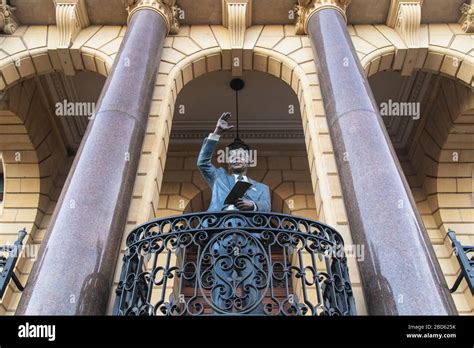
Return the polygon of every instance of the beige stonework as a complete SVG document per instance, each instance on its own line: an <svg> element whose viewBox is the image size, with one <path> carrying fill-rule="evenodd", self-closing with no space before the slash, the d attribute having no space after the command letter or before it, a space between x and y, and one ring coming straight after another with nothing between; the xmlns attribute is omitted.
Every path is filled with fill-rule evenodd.
<svg viewBox="0 0 474 348"><path fill-rule="evenodd" d="M227 28L229 33L229 40L231 51L232 70L233 76L241 76L243 72L243 63L242 65L244 44L246 33L246 29L251 25L252 19L252 0L222 0L223 22L223 26Z"/></svg>
<svg viewBox="0 0 474 348"><path fill-rule="evenodd" d="M411 61L406 46L389 27L376 25L372 26L389 40L390 44L380 40L371 44L375 49L366 49L361 40L368 41L367 36L359 30L367 26L353 26L352 34L354 43L367 75L371 76L387 70L397 70L402 73L420 70L450 78L442 80L439 94L434 95L433 105L426 105L425 128L420 127L407 158L399 158L403 167L429 235L435 249L448 284L452 286L459 272L459 265L454 255L446 233L449 227L456 231L462 243L470 245L473 240L474 226L467 216L463 221L461 213L468 216L474 205L472 189L474 163L469 154L474 143L472 110L474 81L474 39L462 31L458 24L429 24L420 26L427 31L428 43L426 55ZM459 312L463 314L474 314L474 300L464 280L462 285L453 297ZM460 162L453 162L453 158L458 158ZM354 41L355 36L361 39Z"/></svg>
<svg viewBox="0 0 474 348"><path fill-rule="evenodd" d="M466 245L471 245L474 241L474 221L473 217L474 205L473 184L474 162L472 157L474 149L474 97L469 89L451 80L443 78L432 87L438 90L422 118L422 124L419 128L410 148L409 155L402 160L402 165L413 192L417 205L449 286L452 286L460 271L460 267L446 233L450 229L455 231L459 240ZM471 294L464 280L453 297L460 314L473 314L474 308Z"/></svg>
<svg viewBox="0 0 474 348"><path fill-rule="evenodd" d="M89 20L84 0L53 0L56 8L56 22L59 30L59 49L68 49L70 46L73 40L81 30L89 25Z"/></svg>
<svg viewBox="0 0 474 348"><path fill-rule="evenodd" d="M151 145L143 152L126 229L124 236L137 225L157 216L172 215L180 213L176 206L186 207L190 204L196 204L189 196L180 196L179 182L190 182L202 191L206 189L198 172L176 171L171 176L176 182L169 187L162 181L168 177L165 170L170 155L167 146L169 139L174 107L177 95L184 85L203 73L211 71L231 69L231 55L224 52L229 46L229 37L222 34L222 27L212 26L207 30L202 27L201 32L214 33L215 41L219 43L219 47L203 48L199 51L183 57L168 68L161 68L160 75L169 75L160 79L164 86L158 82L154 94L155 101L159 106L158 112L152 112L147 137L151 137ZM351 245L352 241L338 182L328 176L337 174L333 152L325 145L323 154L322 141L327 142L328 132L327 127L320 128L325 116L313 61L308 58L301 59L301 65L287 54L289 49L284 45L277 45L286 38L283 26L261 26L257 29L260 38L245 45L254 55L244 55L244 67L248 70L255 70L268 73L282 79L291 86L299 98L303 124L306 136L306 148L309 167L309 179L314 191L316 216L310 207L313 203L306 198L303 205L301 195L294 194L288 198L300 207L299 214L314 216L340 230L347 244ZM356 260L350 259L351 278L357 297L357 303L360 313L366 313ZM300 38L296 38L300 44L291 43L295 59L299 57L310 57L311 49L308 45L304 46ZM204 69L215 64L211 63L216 57L221 63L214 68L196 74L195 63L205 60ZM300 178L295 171L283 173L283 180L299 182ZM181 32L192 32L188 27L182 27L177 37L170 37L171 42L181 38ZM270 172L268 177L262 176L264 182L275 180L272 176L279 175ZM174 50L175 44L171 43L165 50ZM175 193L163 195L162 190ZM289 190L284 185L279 190ZM196 45L200 46L199 42L193 40Z"/></svg>
<svg viewBox="0 0 474 348"><path fill-rule="evenodd" d="M22 255L17 264L15 271L22 283L26 283L29 274L37 252L42 241L71 163L67 157L66 150L54 128L48 116L48 111L42 106L40 93L34 82L30 79L14 86L3 96L2 107L0 111L0 152L3 158L5 182L5 193L2 210L0 212L0 244L11 244L17 239L19 230L25 227L28 234L24 241L26 251ZM20 291L11 283L0 303L0 314L13 314L20 298Z"/></svg>
<svg viewBox="0 0 474 348"><path fill-rule="evenodd" d="M473 73L474 69L474 38L470 35L463 32L459 24L422 24L420 30L423 41L427 41L427 50L421 55L410 55L409 48L395 30L389 27L380 25L371 26L381 33L384 37L370 43L366 33L362 33L360 29L367 28L366 24L353 26L352 40L368 76L384 70L400 70L403 75L411 74L414 70L420 70L429 71L435 74L442 74L457 80L473 89L474 87ZM385 58L385 64L381 64L381 58Z"/></svg>
<svg viewBox="0 0 474 348"><path fill-rule="evenodd" d="M14 106L0 113L0 150L4 157L7 191L4 208L0 220L2 240L13 241L19 228L26 227L31 230L27 243L41 243L70 164L54 132L42 133L51 126L40 112L31 117L29 123L24 120L30 109L26 101L35 102L33 77L59 71L70 75L85 70L108 76L127 27L90 25L73 35L69 48L65 48L58 26L24 26L8 37L0 37L0 90L7 90ZM274 189L275 210L319 219L340 231L348 245L353 244L347 218L317 74L307 36L296 36L294 25L254 25L246 29L242 46L242 69L265 72L286 82L299 98L306 147L295 154L287 154L279 161L273 161L271 153L263 156L265 165L254 175ZM175 101L182 88L195 78L211 72L232 70L232 46L228 29L221 25L183 25L176 34L167 38L158 75L144 144L129 210L124 237L137 225L155 217L178 214L187 210L206 209L209 191L194 167L195 153L174 153L169 143ZM465 89L473 87L474 51L472 47L473 37L463 31L460 24L421 24L419 29L420 41L426 49L413 55L404 37L396 30L386 25L348 25L352 41L368 76L389 70L395 70L407 75L418 69L448 77L462 84ZM438 163L426 163L426 170L433 170L434 181L415 174L407 174L409 180L417 180L412 186L418 205L448 281L451 285L458 269L445 236L445 229L451 227L459 233L461 241L474 242L469 229L473 223L472 191L469 187L469 165L473 163L472 149L464 145L470 141L456 132L438 135L447 139L446 144L435 157ZM359 314L367 313L355 258L349 258L349 265ZM464 283L455 295L455 301L463 314L472 313L474 307ZM0 305L0 313L13 314L20 294L11 287ZM31 259L22 259L17 267L24 283L31 268ZM456 113L460 122L452 127L470 122L471 112L463 113L468 108ZM448 160L452 150L460 151L460 162L452 164ZM421 143L428 144L426 134L435 130L428 127L419 135ZM24 162L16 165L14 158L15 151L21 151ZM462 91L457 87L441 89L446 94ZM407 162L421 155L414 150ZM111 289L111 304L114 298L114 289ZM119 258L116 280L121 266ZM457 108L454 101L450 108Z"/></svg>
<svg viewBox="0 0 474 348"><path fill-rule="evenodd" d="M252 54L243 54L245 69L267 72L287 82L299 97L306 140L308 160L318 219L336 227L342 234L349 245L352 241L342 198L332 149L327 140L329 136L317 76L311 56L311 47L291 36L287 36L283 26L261 26L247 30L254 33L244 45ZM167 146L175 100L181 88L187 83L207 71L197 73L193 67L200 61L207 61L201 66L207 68L211 65L216 67L206 71L231 70L231 55L224 52L230 48L228 35L218 26L211 26L210 30L214 35L219 47L206 48L183 57L168 68L161 70L161 74L169 74L168 78L161 78L165 86L157 85L156 101L160 106L158 114L158 126L153 134L154 142L150 153L143 153L138 185L129 216L127 232L134 228L136 224L142 223L154 217L179 214L183 208L194 204L196 208L205 208L205 204L198 202L209 198L209 193L202 193L202 197L195 202L187 192L184 196L179 182L191 182L185 190L206 189L197 172L186 174L182 171L173 173L173 179L179 181L165 186L162 181L167 177L165 170L169 154ZM393 69L395 62L397 70L408 71L423 67L424 63L423 57L416 60L416 65L412 62L407 54L407 47L397 32L388 27L374 26L353 26L353 39L362 61L367 60L372 63L371 56L375 57L377 69L371 70L374 74L379 71ZM355 259L350 261L351 277L360 314L366 312ZM445 49L443 57L462 57L457 51ZM463 56L461 64L469 64L472 58ZM220 64L216 65L210 63L215 57L219 57ZM279 190L291 190L290 185L284 185ZM464 81L472 82L472 76L466 76ZM182 32L192 31L183 26ZM457 71L451 75L457 77L460 73ZM437 48L429 48L436 53ZM453 36L463 35L454 32ZM170 41L178 39L170 37Z"/></svg>

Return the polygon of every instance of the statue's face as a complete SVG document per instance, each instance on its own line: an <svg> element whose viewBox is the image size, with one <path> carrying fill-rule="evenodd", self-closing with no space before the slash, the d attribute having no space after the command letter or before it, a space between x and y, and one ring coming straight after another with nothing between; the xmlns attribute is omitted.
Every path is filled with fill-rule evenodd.
<svg viewBox="0 0 474 348"><path fill-rule="evenodd" d="M229 151L229 155L228 164L231 171L235 173L240 173L246 170L249 164L249 156L248 151L247 151L243 149L234 149L236 150L231 150Z"/></svg>

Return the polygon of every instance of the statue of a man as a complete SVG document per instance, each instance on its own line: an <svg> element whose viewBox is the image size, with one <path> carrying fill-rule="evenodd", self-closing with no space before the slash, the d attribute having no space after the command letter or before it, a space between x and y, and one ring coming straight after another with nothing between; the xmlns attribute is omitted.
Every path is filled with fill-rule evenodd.
<svg viewBox="0 0 474 348"><path fill-rule="evenodd" d="M197 165L212 191L212 198L208 211L234 210L247 211L256 211L269 212L271 209L271 203L270 192L268 186L262 183L257 182L247 176L247 170L249 166L249 147L244 143L238 139L229 145L229 155L227 161L230 174L223 168L216 168L212 163L212 158L222 133L233 128L228 121L231 117L231 113L225 113L219 118L214 132L210 134L204 141L198 158ZM245 181L252 184L243 197L232 204L228 205L224 203L227 196L237 181Z"/></svg>

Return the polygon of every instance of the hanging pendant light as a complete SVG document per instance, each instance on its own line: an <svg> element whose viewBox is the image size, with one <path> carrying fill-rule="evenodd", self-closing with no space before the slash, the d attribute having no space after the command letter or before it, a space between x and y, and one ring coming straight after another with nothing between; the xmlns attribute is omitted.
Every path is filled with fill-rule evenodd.
<svg viewBox="0 0 474 348"><path fill-rule="evenodd" d="M239 129L239 91L243 89L245 85L244 81L242 79L237 78L233 79L232 79L230 83L230 87L235 91L235 96L236 100L235 104L236 118L236 136L232 144L229 144L230 148L243 148L247 150L249 150L249 146L243 142L240 138Z"/></svg>

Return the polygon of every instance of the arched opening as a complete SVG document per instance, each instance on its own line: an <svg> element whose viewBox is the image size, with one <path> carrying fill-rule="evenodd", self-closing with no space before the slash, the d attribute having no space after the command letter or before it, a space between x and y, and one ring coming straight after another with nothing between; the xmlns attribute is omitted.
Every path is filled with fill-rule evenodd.
<svg viewBox="0 0 474 348"><path fill-rule="evenodd" d="M314 197L298 101L297 97L287 84L273 76L261 72L247 71L243 76L246 85L239 95L239 119L240 137L249 145L256 155L256 164L249 169L248 175L253 179L268 185L272 193L272 211L277 212L298 215L316 219ZM175 103L174 115L158 211L159 216L188 212L205 211L209 205L210 191L206 183L201 177L196 164L198 154L203 141L214 129L218 118L225 110L235 114L235 93L229 86L232 77L229 71L220 71L207 74L195 79L183 88ZM216 166L226 167L226 163L218 163L220 154L236 135L234 130L222 136L214 159ZM235 115L231 123L236 125Z"/></svg>
<svg viewBox="0 0 474 348"><path fill-rule="evenodd" d="M246 85L239 95L239 126L240 136L251 148L254 153L255 164L248 170L248 177L268 185L271 191L272 212L301 216L317 220L315 197L313 189L298 98L290 86L280 79L266 73L255 71L246 71L242 77ZM158 218L189 213L195 213L207 210L211 199L211 191L197 167L197 157L204 139L214 130L217 120L223 112L228 111L233 114L232 124L236 125L235 109L236 105L235 93L229 85L232 78L231 71L217 71L203 75L189 82L179 93L174 104L174 113L163 178L158 204L154 215ZM277 286L261 301L269 305L274 301L283 301L294 293L298 299L303 296L290 276L286 286ZM271 260L276 265L297 264L296 255L276 244L271 247ZM196 284L192 281L181 283L175 283L168 291L181 291L186 302L195 295L198 302L206 303L200 296L195 294ZM220 155L235 136L235 131L223 134L213 160L214 166L227 168L227 164L220 162ZM199 251L196 247L190 248L186 253L175 258L176 264L197 264ZM213 311L206 305L203 313L209 314Z"/></svg>
<svg viewBox="0 0 474 348"><path fill-rule="evenodd" d="M447 233L448 229L455 230L462 244L471 245L474 234L474 198L473 194L474 146L474 95L471 89L458 81L441 75L436 75L429 71L416 71L412 76L404 77L394 71L386 71L372 76L369 81L381 111L383 119L411 189L420 213L449 286L453 284L460 270L460 266L453 252ZM459 313L471 313L474 308L471 294L464 280L462 284L453 295ZM390 111L384 116L383 109Z"/></svg>
<svg viewBox="0 0 474 348"><path fill-rule="evenodd" d="M203 85L195 92L202 98L195 98L197 108L206 109L227 97L230 105L234 106L234 96L228 85L232 78L225 52L216 47L199 51L184 58L176 64L161 63L150 117L139 169L134 189L134 198L129 214L123 244L127 245L127 236L137 231L135 226L154 225L160 221L175 226L174 222L189 217L181 217L182 212L206 210L210 192L197 167L197 156L203 140L214 128L218 117L227 109L218 108L214 118L210 113L202 116L201 122L190 122L189 106L180 101L187 88L216 74L215 79L222 78L221 88L210 94L210 86ZM247 52L243 78L247 83L247 75L260 74L263 79L276 81L276 88L292 88L284 93L293 98L291 109L287 102L280 112L288 115L290 110L300 110L299 114L294 113L291 119L294 123L282 131L281 125L273 139L268 138L266 143L258 138L266 138L259 134L247 143L257 148L264 161L257 160L257 167L249 171L249 176L268 185L272 191L272 209L292 215L308 216L333 226L339 231L346 245L352 244L326 119L315 66L312 60L304 64L299 64L287 56L269 49L257 47ZM153 286L150 303L162 303L180 292L179 284L166 283L166 286ZM198 135L190 136L185 131L178 135L181 109L192 132L197 130ZM273 106L274 98L265 104L257 97L264 91L274 92L272 88L263 88L251 94L254 105ZM360 285L356 283L354 292L363 313L363 299ZM348 263L353 277L358 277L356 258L349 258ZM170 252L170 266L186 258L177 259L175 252ZM302 135L291 139L292 126L300 129ZM144 268L153 267L153 257L145 259ZM247 124L249 136L254 130L249 124L258 120L250 117ZM301 284L293 289L300 297L305 286ZM311 262L312 256L303 252L303 262ZM229 143L233 138L224 136L221 140L222 145ZM264 152L279 159L275 161L263 156ZM156 262L164 262L161 254ZM310 302L319 300L312 296ZM296 159L290 158L296 153ZM121 302L121 297L114 297ZM323 268L328 265L317 265ZM207 121L207 125L200 125Z"/></svg>
<svg viewBox="0 0 474 348"><path fill-rule="evenodd" d="M74 76L66 76L60 71L25 79L11 86L0 96L0 147L3 184L3 202L0 202L0 244L11 244L17 240L19 230L25 227L28 234L24 241L24 245L29 245L29 250L37 250L43 239L70 168L83 137L88 123L88 119L105 81L102 76L82 70ZM20 297L16 288L9 287L0 304L0 312L14 313ZM20 274L20 278L25 284L36 256L34 251L20 258L17 265Z"/></svg>

